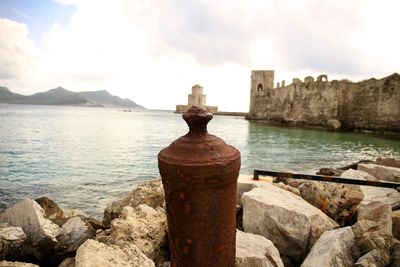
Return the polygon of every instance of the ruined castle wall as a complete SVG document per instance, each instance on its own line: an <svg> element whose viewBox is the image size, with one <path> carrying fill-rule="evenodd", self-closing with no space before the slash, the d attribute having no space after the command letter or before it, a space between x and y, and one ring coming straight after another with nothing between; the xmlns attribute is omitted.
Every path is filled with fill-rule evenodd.
<svg viewBox="0 0 400 267"><path fill-rule="evenodd" d="M400 75L395 74L380 80L372 79L358 83L354 83L347 81L317 81L299 82L284 87L276 88L268 88L261 91L251 90L251 104L248 118L253 119L265 120L273 123L295 125L303 125L341 128L351 130L360 130L391 131L400 132ZM338 122L332 124L332 120Z"/></svg>
<svg viewBox="0 0 400 267"><path fill-rule="evenodd" d="M400 75L395 74L379 80L371 79L357 83L349 83L346 87L342 88L340 100L338 107L338 117L342 124L342 128L353 129L363 129L377 131L395 131L400 132Z"/></svg>

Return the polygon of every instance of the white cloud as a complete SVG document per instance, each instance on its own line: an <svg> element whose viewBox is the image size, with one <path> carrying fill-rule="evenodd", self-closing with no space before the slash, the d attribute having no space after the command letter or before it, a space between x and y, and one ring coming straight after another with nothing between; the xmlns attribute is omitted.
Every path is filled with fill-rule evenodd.
<svg viewBox="0 0 400 267"><path fill-rule="evenodd" d="M304 1L274 0L203 1L197 0L178 1L136 0L101 1L87 0L57 0L65 4L76 5L76 13L72 16L69 26L64 28L55 23L50 32L46 33L43 44L39 50L29 38L26 26L4 19L0 20L0 57L4 63L0 68L0 83L9 86L11 90L25 92L31 84L31 90L46 90L59 85L74 91L104 89L123 97L128 97L149 108L164 108L173 109L175 105L185 103L192 84L203 84L209 105L219 105L221 110L237 110L244 111L248 109L250 76L251 69L276 69L276 81L284 79L290 81L294 77L326 73L332 78L362 79L371 76L381 77L400 70L398 49L400 42L396 27L400 22L396 12L400 6L399 0L378 1L326 1L308 0ZM19 49L13 50L16 45Z"/></svg>
<svg viewBox="0 0 400 267"><path fill-rule="evenodd" d="M33 70L33 65L38 51L36 45L28 37L28 30L26 26L8 19L0 18L0 56L1 60L0 69L0 79L4 80L8 80L22 78L26 75L30 75Z"/></svg>

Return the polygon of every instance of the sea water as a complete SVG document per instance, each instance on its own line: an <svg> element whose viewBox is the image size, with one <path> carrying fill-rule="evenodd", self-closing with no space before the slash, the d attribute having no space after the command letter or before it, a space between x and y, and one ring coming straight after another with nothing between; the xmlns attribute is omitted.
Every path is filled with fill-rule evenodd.
<svg viewBox="0 0 400 267"><path fill-rule="evenodd" d="M187 133L188 129L180 114L175 114L171 111L156 111L128 112L118 109L48 106L12 105L0 104L0 210L8 207L24 197L33 198L48 196L65 208L77 208L89 215L100 217L105 206L111 201L120 197L142 181L158 177L157 156L158 152L179 137ZM320 167L339 167L364 159L372 159L378 156L400 156L400 141L385 139L366 134L344 133L305 129L272 127L264 124L250 122L241 117L215 116L208 126L209 132L220 137L241 151L241 173L251 174L254 169L262 169L308 173L315 173Z"/></svg>

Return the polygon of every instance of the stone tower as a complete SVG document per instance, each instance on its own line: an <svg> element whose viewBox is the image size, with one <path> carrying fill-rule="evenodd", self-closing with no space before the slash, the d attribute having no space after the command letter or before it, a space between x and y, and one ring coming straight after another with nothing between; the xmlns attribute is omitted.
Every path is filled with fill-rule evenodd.
<svg viewBox="0 0 400 267"><path fill-rule="evenodd" d="M188 105L190 106L195 105L199 105L206 106L206 95L203 94L203 87L199 86L201 85L195 84L197 85L192 86L192 93L188 95Z"/></svg>
<svg viewBox="0 0 400 267"><path fill-rule="evenodd" d="M251 84L250 101L250 105L249 114L250 116L257 111L255 109L255 102L258 96L264 95L266 90L275 88L274 87L274 71L272 70L252 70L251 75Z"/></svg>
<svg viewBox="0 0 400 267"><path fill-rule="evenodd" d="M208 110L209 112L213 113L217 113L218 111L218 107L216 106L206 106L206 95L203 94L203 87L197 84L193 86L192 87L192 93L188 95L188 104L186 105L176 105L176 113L183 113L187 111L191 106L196 105L205 106Z"/></svg>

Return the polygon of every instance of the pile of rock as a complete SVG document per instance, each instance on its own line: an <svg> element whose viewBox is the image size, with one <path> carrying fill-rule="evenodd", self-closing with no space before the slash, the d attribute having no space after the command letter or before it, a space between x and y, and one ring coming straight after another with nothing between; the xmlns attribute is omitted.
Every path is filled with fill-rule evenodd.
<svg viewBox="0 0 400 267"><path fill-rule="evenodd" d="M236 251L236 266L242 267L259 266L305 266L389 266L400 266L400 216L400 194L396 190L309 181L287 181L277 184L269 182L239 179L238 188ZM35 266L39 265L68 267L109 266L168 266L170 252L167 237L167 222L163 189L160 178L139 184L125 198L113 202L105 209L103 221L97 221L73 210L62 210L52 199L42 198L36 200L24 199L0 215L0 266ZM379 160L381 161L353 164L353 169L343 170L334 170L344 177L372 180L385 178L396 181L400 165L396 160ZM390 162L391 166L386 166L382 163ZM381 174L376 170L386 170Z"/></svg>
<svg viewBox="0 0 400 267"><path fill-rule="evenodd" d="M27 259L35 263L41 263L47 265L53 265L58 263L68 255L76 251L79 246L88 239L95 237L95 230L85 217L76 215L67 218L64 213L53 213L47 217L45 213L51 210L44 210L36 201L25 198L7 210L0 216L0 260L14 260ZM62 221L66 222L59 226L53 221ZM58 205L49 199L46 199L59 209Z"/></svg>
<svg viewBox="0 0 400 267"><path fill-rule="evenodd" d="M248 180L239 182L238 193L240 195L239 208L243 221L237 224L243 226L244 231L265 237L276 247L285 266L377 266L400 266L400 242L396 238L400 237L400 211L395 210L400 206L400 193L394 189L338 184L312 181L290 180L282 180L286 183L271 184ZM400 169L400 160L379 160L375 162L370 161L354 164L346 170L324 168L323 172L355 179L400 181L396 180ZM382 162L390 162L391 166L385 166ZM275 266L265 264L252 266ZM384 170L382 174L377 170Z"/></svg>
<svg viewBox="0 0 400 267"><path fill-rule="evenodd" d="M167 228L163 190L160 179L156 179L144 183L136 187L126 198L114 202L105 210L104 223L88 217L76 210L62 210L54 201L45 197L35 200L23 199L0 215L0 266L38 266L37 265L70 267L75 266L155 266L168 260L168 248L166 244ZM29 265L21 261L31 262Z"/></svg>

